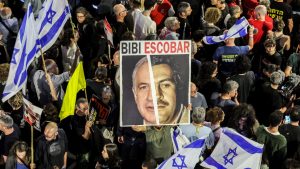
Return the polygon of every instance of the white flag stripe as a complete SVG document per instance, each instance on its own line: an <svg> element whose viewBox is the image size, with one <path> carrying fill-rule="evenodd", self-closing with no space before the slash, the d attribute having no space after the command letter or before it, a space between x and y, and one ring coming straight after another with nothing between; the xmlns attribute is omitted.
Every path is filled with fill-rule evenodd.
<svg viewBox="0 0 300 169"><path fill-rule="evenodd" d="M263 145L262 145L247 138L230 129L226 128L222 133L219 141L213 152L210 157L208 157L205 161L201 163L201 166L209 168L224 169L243 169L247 168L251 169L260 167L260 165L263 149Z"/></svg>
<svg viewBox="0 0 300 169"><path fill-rule="evenodd" d="M8 78L2 96L2 101L4 102L14 95L23 88L23 87L27 80L27 70L29 66L33 60L36 52L37 47L36 49L37 36L35 28L31 25L35 25L35 22L31 4L29 4L28 9L24 17L17 37L12 56Z"/></svg>

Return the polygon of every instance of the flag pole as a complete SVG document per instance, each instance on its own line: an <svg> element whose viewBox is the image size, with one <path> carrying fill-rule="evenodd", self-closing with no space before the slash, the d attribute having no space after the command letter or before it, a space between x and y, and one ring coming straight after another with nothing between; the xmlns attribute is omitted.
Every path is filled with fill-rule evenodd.
<svg viewBox="0 0 300 169"><path fill-rule="evenodd" d="M47 81L50 88L52 98L54 101L58 100L56 92L50 76L49 75L47 71L45 62L44 57L44 55L42 51L42 49L40 46L40 50L42 59L43 67Z"/></svg>
<svg viewBox="0 0 300 169"><path fill-rule="evenodd" d="M34 132L32 124L31 126L31 162L30 167L31 169L35 169L34 158L34 150L33 145L35 144L33 142L34 138L33 140Z"/></svg>

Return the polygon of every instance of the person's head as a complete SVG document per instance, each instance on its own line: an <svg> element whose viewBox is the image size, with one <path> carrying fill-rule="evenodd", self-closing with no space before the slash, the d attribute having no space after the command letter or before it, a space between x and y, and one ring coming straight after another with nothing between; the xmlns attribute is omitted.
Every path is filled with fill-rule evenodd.
<svg viewBox="0 0 300 169"><path fill-rule="evenodd" d="M225 3L225 0L211 0L211 5L219 7L217 6L221 6L220 5Z"/></svg>
<svg viewBox="0 0 300 169"><path fill-rule="evenodd" d="M251 62L249 58L247 56L239 55L236 59L235 61L236 65L236 70L237 74L242 74L248 72L251 68Z"/></svg>
<svg viewBox="0 0 300 169"><path fill-rule="evenodd" d="M59 74L59 70L57 65L55 61L51 59L46 59L45 62L47 72L50 73L57 75Z"/></svg>
<svg viewBox="0 0 300 169"><path fill-rule="evenodd" d="M280 111L274 111L274 112L270 114L269 119L270 127L277 127L282 123L283 117L283 113Z"/></svg>
<svg viewBox="0 0 300 169"><path fill-rule="evenodd" d="M298 106L293 107L290 113L290 116L291 122L299 122L300 120L300 106L296 105Z"/></svg>
<svg viewBox="0 0 300 169"><path fill-rule="evenodd" d="M44 132L45 139L48 141L51 141L56 139L58 134L58 127L56 123L54 122L49 122L46 126Z"/></svg>
<svg viewBox="0 0 300 169"><path fill-rule="evenodd" d="M144 2L144 6L145 10L153 10L154 9L157 2L156 0L145 0Z"/></svg>
<svg viewBox="0 0 300 169"><path fill-rule="evenodd" d="M127 41L131 41L136 39L136 38L135 34L131 31L128 31L126 32L122 35L121 40Z"/></svg>
<svg viewBox="0 0 300 169"><path fill-rule="evenodd" d="M107 161L109 167L116 167L120 165L120 159L117 145L112 143L108 143L110 144L105 144L101 153L104 160Z"/></svg>
<svg viewBox="0 0 300 169"><path fill-rule="evenodd" d="M154 124L156 123L156 119L154 109L152 94L151 89L150 75L147 57L144 57L137 62L133 71L132 78L132 82L133 86L132 89L134 96L135 102L137 106L137 108L141 116L142 116L146 123Z"/></svg>
<svg viewBox="0 0 300 169"><path fill-rule="evenodd" d="M88 105L88 101L84 98L79 98L78 100L77 98L76 105L76 113L81 116L87 115L89 114Z"/></svg>
<svg viewBox="0 0 300 169"><path fill-rule="evenodd" d="M197 29L199 30L194 31L192 35L192 39L196 42L198 48L199 47L200 47L201 42L204 36L205 36L205 32L203 30Z"/></svg>
<svg viewBox="0 0 300 169"><path fill-rule="evenodd" d="M229 121L229 127L231 127L235 129L243 129L246 127L249 129L251 129L254 125L256 121L255 112L254 108L249 104L247 104L243 103L233 108L232 115L233 115Z"/></svg>
<svg viewBox="0 0 300 169"><path fill-rule="evenodd" d="M129 0L130 6L131 4L132 9L141 8L142 2L142 0Z"/></svg>
<svg viewBox="0 0 300 169"><path fill-rule="evenodd" d="M102 89L101 98L103 103L106 104L107 104L112 100L113 92L110 86L106 86Z"/></svg>
<svg viewBox="0 0 300 169"><path fill-rule="evenodd" d="M275 85L279 85L283 82L285 77L284 74L278 71L276 71L272 73L270 77L270 80L271 84Z"/></svg>
<svg viewBox="0 0 300 169"><path fill-rule="evenodd" d="M270 6L270 0L260 0L259 3L259 5L264 5L268 10Z"/></svg>
<svg viewBox="0 0 300 169"><path fill-rule="evenodd" d="M87 8L81 7L80 7L76 9L76 15L78 23L82 24L83 23L84 23L87 18L92 18L91 14L85 9Z"/></svg>
<svg viewBox="0 0 300 169"><path fill-rule="evenodd" d="M127 10L124 5L120 4L116 4L113 8L114 13L117 19L121 18L125 18L127 14Z"/></svg>
<svg viewBox="0 0 300 169"><path fill-rule="evenodd" d="M30 150L26 142L22 141L19 141L15 142L13 146L11 148L9 152L9 157L12 157L17 159L18 158L26 162L27 162L29 155L29 150Z"/></svg>
<svg viewBox="0 0 300 169"><path fill-rule="evenodd" d="M63 36L62 41L61 39L61 44L64 46L69 47L71 44L76 43L77 43L77 42L79 38L79 34L77 30L75 29L74 28L74 32L73 34L73 31L70 27L69 29L65 30ZM76 33L75 34L74 36L74 33Z"/></svg>
<svg viewBox="0 0 300 169"><path fill-rule="evenodd" d="M205 12L204 19L206 22L215 24L216 23L218 22L222 15L221 10L215 7L209 7Z"/></svg>
<svg viewBox="0 0 300 169"><path fill-rule="evenodd" d="M205 121L205 117L206 111L203 107L195 107L193 110L192 117L192 121L197 124L201 124Z"/></svg>
<svg viewBox="0 0 300 169"><path fill-rule="evenodd" d="M181 74L178 70L178 66L173 58L169 58L164 56L151 56L151 62L153 73L155 89L156 93L157 103L159 118L160 123L167 124L173 123L175 119L178 115L181 104L184 102L183 98L178 97L177 93L180 93L182 89L182 85Z"/></svg>
<svg viewBox="0 0 300 169"><path fill-rule="evenodd" d="M6 114L5 114L1 116L0 117L0 131L4 132L4 133L13 128L14 121L13 121L12 117Z"/></svg>
<svg viewBox="0 0 300 169"><path fill-rule="evenodd" d="M267 10L266 6L262 5L259 5L255 7L254 12L255 18L258 20L264 21L265 19L266 13L267 15Z"/></svg>
<svg viewBox="0 0 300 169"><path fill-rule="evenodd" d="M266 39L264 43L265 50L267 54L271 56L276 53L276 41L274 39L270 38L271 39Z"/></svg>
<svg viewBox="0 0 300 169"><path fill-rule="evenodd" d="M58 110L57 109L53 103L49 103L45 105L44 108L43 113L45 117L45 120L48 121L59 122L58 114L59 114Z"/></svg>
<svg viewBox="0 0 300 169"><path fill-rule="evenodd" d="M230 10L229 11L231 16L237 18L239 18L241 15L243 11L242 10L240 7L240 6L237 5L235 6L230 7Z"/></svg>
<svg viewBox="0 0 300 169"><path fill-rule="evenodd" d="M4 64L0 64L0 83L2 83L6 81L7 81L9 71L10 65L7 63L2 63Z"/></svg>
<svg viewBox="0 0 300 169"><path fill-rule="evenodd" d="M157 162L153 159L149 159L147 160L142 163L142 169L156 169L157 166Z"/></svg>
<svg viewBox="0 0 300 169"><path fill-rule="evenodd" d="M180 28L180 23L177 18L178 17L170 17L166 18L166 19L164 23L166 28L170 30L175 31Z"/></svg>
<svg viewBox="0 0 300 169"><path fill-rule="evenodd" d="M278 31L279 32L283 31L283 30L285 26L285 24L283 20L278 18L274 18L274 28L273 26L274 31Z"/></svg>
<svg viewBox="0 0 300 169"><path fill-rule="evenodd" d="M191 91L190 96L192 97L196 97L197 93L198 90L196 85L194 84L196 83L191 82L190 85L190 89Z"/></svg>
<svg viewBox="0 0 300 169"><path fill-rule="evenodd" d="M226 28L229 30L236 22L238 19L238 18L231 16L228 20L226 24Z"/></svg>
<svg viewBox="0 0 300 169"><path fill-rule="evenodd" d="M263 70L263 74L268 77L270 77L273 72L277 71L277 66L274 64L270 64L266 65L266 66Z"/></svg>
<svg viewBox="0 0 300 169"><path fill-rule="evenodd" d="M11 18L12 14L12 12L11 8L7 7L3 7L0 12L0 14L1 18L5 20L6 19L7 19Z"/></svg>
<svg viewBox="0 0 300 169"><path fill-rule="evenodd" d="M23 105L23 95L21 91L19 91L19 92L15 94L15 95L8 99L8 102L11 107L15 110L16 110L22 107Z"/></svg>
<svg viewBox="0 0 300 169"><path fill-rule="evenodd" d="M222 122L224 120L225 114L221 108L219 107L213 107L215 108L211 108L207 111L206 116L207 121L211 122L213 124L217 124L215 123Z"/></svg>
<svg viewBox="0 0 300 169"><path fill-rule="evenodd" d="M210 79L216 77L216 76L218 72L217 64L213 62L209 61L208 62L204 62L201 66L200 71L201 79Z"/></svg>
<svg viewBox="0 0 300 169"><path fill-rule="evenodd" d="M97 67L97 68L95 72L95 78L100 81L103 81L107 79L107 68L104 66L101 66Z"/></svg>
<svg viewBox="0 0 300 169"><path fill-rule="evenodd" d="M237 82L232 80L228 80L228 82L227 80L223 86L223 93L227 94L231 97L234 97L236 95L238 87L239 87L239 84Z"/></svg>
<svg viewBox="0 0 300 169"><path fill-rule="evenodd" d="M187 2L181 2L178 4L178 8L177 6L179 16L183 18L186 18L191 15L192 11L192 9L189 3Z"/></svg>

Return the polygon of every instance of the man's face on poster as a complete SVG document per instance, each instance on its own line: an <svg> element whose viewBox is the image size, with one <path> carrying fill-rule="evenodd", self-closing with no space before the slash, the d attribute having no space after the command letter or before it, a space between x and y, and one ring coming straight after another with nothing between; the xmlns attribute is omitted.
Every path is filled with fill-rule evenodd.
<svg viewBox="0 0 300 169"><path fill-rule="evenodd" d="M176 86L173 77L173 72L170 66L166 64L160 64L152 66L154 79L156 94L157 100L157 104L159 116L159 122L163 124L174 123L171 121L174 115L176 107Z"/></svg>
<svg viewBox="0 0 300 169"><path fill-rule="evenodd" d="M145 121L146 123L155 124L156 124L156 120L153 102L151 89L151 85L149 69L148 62L145 62L137 69L134 81L133 87L133 91L136 104L139 112Z"/></svg>

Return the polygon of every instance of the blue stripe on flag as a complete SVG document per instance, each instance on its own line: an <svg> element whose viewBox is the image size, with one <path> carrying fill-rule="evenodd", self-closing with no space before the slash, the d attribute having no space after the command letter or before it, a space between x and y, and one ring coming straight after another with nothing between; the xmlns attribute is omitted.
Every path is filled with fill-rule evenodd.
<svg viewBox="0 0 300 169"><path fill-rule="evenodd" d="M260 148L254 146L243 138L243 137L240 136L230 132L230 131L225 130L223 133L229 137L231 139L238 145L243 149L249 153L252 154L258 153L262 153L264 151L262 150L264 149Z"/></svg>
<svg viewBox="0 0 300 169"><path fill-rule="evenodd" d="M177 152L179 149L178 144L176 138L179 134L180 133L178 130L178 133L176 129L174 129L173 132L173 141L175 145Z"/></svg>
<svg viewBox="0 0 300 169"><path fill-rule="evenodd" d="M243 22L245 22L243 21L247 18L243 17L242 18L237 20L235 23L235 25L237 25Z"/></svg>
<svg viewBox="0 0 300 169"><path fill-rule="evenodd" d="M18 66L16 72L14 80L14 84L16 85L20 83L19 82L20 76L24 68L25 61L26 57L26 52L27 40L26 40L24 45L23 48L21 56L21 58L18 65L16 66Z"/></svg>
<svg viewBox="0 0 300 169"><path fill-rule="evenodd" d="M199 148L203 147L204 143L205 143L205 139L199 139L190 144L183 148Z"/></svg>
<svg viewBox="0 0 300 169"><path fill-rule="evenodd" d="M47 33L47 34L43 36L40 40L40 45L41 43L42 47L46 46L49 42L53 40L53 38L61 27L63 23L63 22L68 14L69 8L67 7L66 6L65 10L55 23Z"/></svg>
<svg viewBox="0 0 300 169"><path fill-rule="evenodd" d="M224 167L216 161L210 156L207 158L206 158L204 162L208 164L209 165L216 167L218 169L227 169Z"/></svg>

